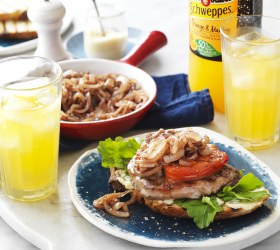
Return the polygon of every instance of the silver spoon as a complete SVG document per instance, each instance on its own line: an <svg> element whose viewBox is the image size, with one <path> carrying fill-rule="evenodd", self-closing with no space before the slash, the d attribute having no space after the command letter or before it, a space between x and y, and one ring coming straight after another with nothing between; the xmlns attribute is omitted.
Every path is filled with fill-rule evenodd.
<svg viewBox="0 0 280 250"><path fill-rule="evenodd" d="M102 37L103 36L105 36L105 31L101 20L98 8L95 0L93 0L94 5L97 15L100 27Z"/></svg>

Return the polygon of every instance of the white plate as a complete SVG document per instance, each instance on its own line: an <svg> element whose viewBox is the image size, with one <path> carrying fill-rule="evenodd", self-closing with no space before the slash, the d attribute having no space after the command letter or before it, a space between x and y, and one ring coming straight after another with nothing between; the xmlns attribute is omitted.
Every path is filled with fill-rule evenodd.
<svg viewBox="0 0 280 250"><path fill-rule="evenodd" d="M0 56L8 56L17 54L34 49L37 45L38 41L38 38L26 41L18 42L14 45L15 41L8 46L1 46L1 42L0 45ZM63 24L61 30L61 34L64 34L70 26L72 22L73 17L73 13L70 5L69 0L61 0L61 1L64 5L66 9L66 13L64 18L63 20Z"/></svg>
<svg viewBox="0 0 280 250"><path fill-rule="evenodd" d="M108 214L101 210L95 209L92 205L93 200L103 195L112 191L111 187L107 184L109 174L108 169L102 168L100 164L101 158L96 149L91 150L82 155L74 164L70 170L68 176L68 182L72 200L77 209L84 218L97 227L106 232L117 237L136 243L148 246L157 247L195 247L211 249L239 249L247 247L265 239L280 230L280 206L279 202L280 184L280 180L272 170L248 151L233 141L213 131L203 128L197 127L193 129L202 135L208 135L211 139L213 143L217 144L220 149L227 152L230 159L229 163L234 166L247 172L252 172L265 183L265 187L269 189L271 196L264 206L256 210L254 213L238 218L220 221L212 223L209 228L201 230L197 228L191 220L170 218L162 216L153 212L148 208L138 204L135 204L130 207L132 214L129 219L117 218Z"/></svg>

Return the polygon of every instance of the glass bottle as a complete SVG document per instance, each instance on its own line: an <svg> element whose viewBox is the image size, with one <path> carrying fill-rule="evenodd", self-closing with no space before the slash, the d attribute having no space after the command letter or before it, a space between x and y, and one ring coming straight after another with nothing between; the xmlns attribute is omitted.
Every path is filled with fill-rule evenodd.
<svg viewBox="0 0 280 250"><path fill-rule="evenodd" d="M189 0L189 67L188 78L190 85L191 91L199 91L206 88L209 90L214 106L215 110L224 113L224 92L223 85L222 62L220 36L220 24L227 18L237 15L238 0Z"/></svg>
<svg viewBox="0 0 280 250"><path fill-rule="evenodd" d="M243 15L262 15L263 5L263 0L239 0L238 3L238 15L242 16Z"/></svg>

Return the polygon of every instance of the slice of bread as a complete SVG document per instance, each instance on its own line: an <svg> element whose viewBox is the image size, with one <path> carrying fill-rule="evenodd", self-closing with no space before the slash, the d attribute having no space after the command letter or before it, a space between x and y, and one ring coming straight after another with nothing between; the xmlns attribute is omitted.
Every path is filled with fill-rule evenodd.
<svg viewBox="0 0 280 250"><path fill-rule="evenodd" d="M33 1L31 0L1 0L0 3L0 21L19 20L27 20L27 11L29 4Z"/></svg>
<svg viewBox="0 0 280 250"><path fill-rule="evenodd" d="M16 20L18 21L6 21L0 22L0 38L9 39L30 39L35 38L37 37L37 33L33 26L31 22L27 20L28 21L22 21Z"/></svg>
<svg viewBox="0 0 280 250"><path fill-rule="evenodd" d="M180 206L176 204L166 204L165 202L157 200L153 200L145 198L142 198L141 201L138 198L138 203L139 201L147 206L154 211L163 215L171 217L184 218L189 218L189 217L186 210ZM246 209L241 208L237 209L234 209L225 205L222 206L223 210L223 211L216 214L215 219L216 220L227 219L242 216L251 213L263 205L266 201L268 197L267 198L258 203L254 203L254 206L249 209L244 210Z"/></svg>

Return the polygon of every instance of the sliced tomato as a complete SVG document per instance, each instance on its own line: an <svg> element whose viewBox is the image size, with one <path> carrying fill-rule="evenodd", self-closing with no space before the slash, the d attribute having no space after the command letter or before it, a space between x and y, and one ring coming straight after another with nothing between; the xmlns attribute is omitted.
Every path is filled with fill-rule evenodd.
<svg viewBox="0 0 280 250"><path fill-rule="evenodd" d="M203 178L211 175L215 173L223 167L228 160L228 155L224 152L218 150L215 146L211 148L211 154L206 156L199 156L197 160L190 161L190 165L184 166L173 164L164 166L165 178L176 181L188 181Z"/></svg>

